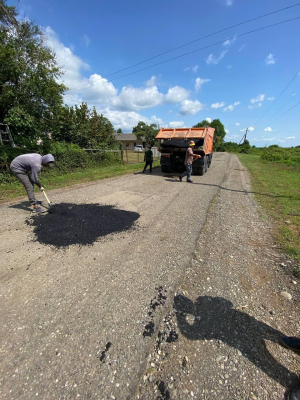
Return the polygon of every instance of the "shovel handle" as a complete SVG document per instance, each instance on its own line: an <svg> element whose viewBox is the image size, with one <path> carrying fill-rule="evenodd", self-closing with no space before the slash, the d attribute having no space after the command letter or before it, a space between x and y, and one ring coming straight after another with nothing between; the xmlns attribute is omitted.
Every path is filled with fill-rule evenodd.
<svg viewBox="0 0 300 400"><path fill-rule="evenodd" d="M49 206L51 206L51 203L44 189L43 192L43 193L47 201Z"/></svg>

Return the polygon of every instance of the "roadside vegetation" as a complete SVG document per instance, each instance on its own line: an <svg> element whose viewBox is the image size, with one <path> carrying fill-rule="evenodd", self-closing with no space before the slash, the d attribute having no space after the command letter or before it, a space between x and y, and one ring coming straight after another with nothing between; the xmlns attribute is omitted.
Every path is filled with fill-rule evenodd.
<svg viewBox="0 0 300 400"><path fill-rule="evenodd" d="M300 146L293 148L281 148L276 145L261 149L251 148L248 154L238 153L239 160L249 169L252 176L252 187L258 201L266 212L268 216L272 217L276 227L275 232L277 239L285 252L296 260L300 261ZM296 272L300 278L300 268Z"/></svg>

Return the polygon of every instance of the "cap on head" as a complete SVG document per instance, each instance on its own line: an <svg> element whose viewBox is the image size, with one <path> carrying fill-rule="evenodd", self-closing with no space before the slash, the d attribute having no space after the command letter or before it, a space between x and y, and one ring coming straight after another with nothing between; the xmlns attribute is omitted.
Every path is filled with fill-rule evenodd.
<svg viewBox="0 0 300 400"><path fill-rule="evenodd" d="M189 144L189 146L195 146L195 142L193 141L192 140Z"/></svg>
<svg viewBox="0 0 300 400"><path fill-rule="evenodd" d="M42 157L42 164L46 164L49 163L53 164L55 161L54 156L52 154L48 154L43 156Z"/></svg>

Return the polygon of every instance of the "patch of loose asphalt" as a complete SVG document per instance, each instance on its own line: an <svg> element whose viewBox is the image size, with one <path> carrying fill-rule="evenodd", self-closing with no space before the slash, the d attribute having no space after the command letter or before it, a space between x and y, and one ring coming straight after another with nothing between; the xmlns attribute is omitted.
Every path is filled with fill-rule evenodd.
<svg viewBox="0 0 300 400"><path fill-rule="evenodd" d="M0 397L6 399L128 399L138 395L142 398L166 398L170 392L170 383L162 366L155 362L153 367L147 357L156 354L150 349L159 340L173 346L182 340L184 348L196 343L202 344L200 337L208 335L206 325L199 334L200 324L192 326L193 334L185 334L188 310L194 318L201 317L203 303L206 311L205 321L221 303L224 316L236 318L236 300L231 291L242 293L241 282L231 277L230 286L223 275L227 292L215 288L214 279L228 262L224 255L223 266L208 276L200 276L211 269L210 263L194 265L200 280L194 285L193 295L186 288L194 251L201 252L207 247L212 255L230 244L218 238L218 230L224 236L231 237L231 230L224 232L222 226L229 221L233 224L237 215L228 209L224 209L213 219L214 207L209 216L217 224L208 236L202 232L212 200L223 191L220 187L232 176L236 179L227 184L232 206L238 201L241 208L247 196L239 192L238 177L244 174L233 169L239 164L235 157L224 153L217 153L207 174L203 177L194 177L195 185L181 183L170 175L163 175L155 168L153 174L135 174L49 192L50 199L56 204L52 214L31 217L25 203L10 202L0 206L2 221L0 229L0 291L1 301L0 352L1 356L0 379ZM208 343L212 342L215 357L222 346L233 346L223 331L226 325L223 321L220 325L222 332L217 338L218 324L213 324ZM175 303L183 318L177 319L168 313ZM169 362L178 362L177 352L174 348L170 356L165 359ZM149 361L153 372L157 379L148 379ZM190 366L190 360L187 356L179 362ZM140 376L146 377L147 386L143 382L138 389ZM169 325L167 334L162 329L167 320ZM174 299L174 295L180 283L183 287ZM204 302L212 302L212 308L207 308ZM209 291L206 283L209 276L211 280ZM200 380L203 373L197 370L196 374ZM245 253L242 266L249 255ZM231 246L236 249L233 236ZM204 260L212 260L207 253ZM274 319L266 323L276 325ZM213 399L234 397L206 397ZM259 218L253 212L250 218ZM205 242L204 237L210 237L209 242ZM260 313L252 318L260 319ZM231 184L237 191L231 191ZM190 307L196 307L192 313Z"/></svg>

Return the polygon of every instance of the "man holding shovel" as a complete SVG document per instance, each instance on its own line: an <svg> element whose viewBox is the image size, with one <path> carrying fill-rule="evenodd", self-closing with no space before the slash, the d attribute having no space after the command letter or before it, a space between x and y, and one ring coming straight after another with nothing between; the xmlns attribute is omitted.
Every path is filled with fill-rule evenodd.
<svg viewBox="0 0 300 400"><path fill-rule="evenodd" d="M33 212L37 214L43 213L46 211L40 207L38 202L35 197L34 190L34 183L39 187L40 191L45 191L38 179L38 175L40 172L43 166L49 167L53 167L55 160L53 155L49 154L42 156L38 154L33 153L31 154L27 154L21 155L17 157L11 162L10 167L11 172L19 179L25 188L30 202L33 207Z"/></svg>

